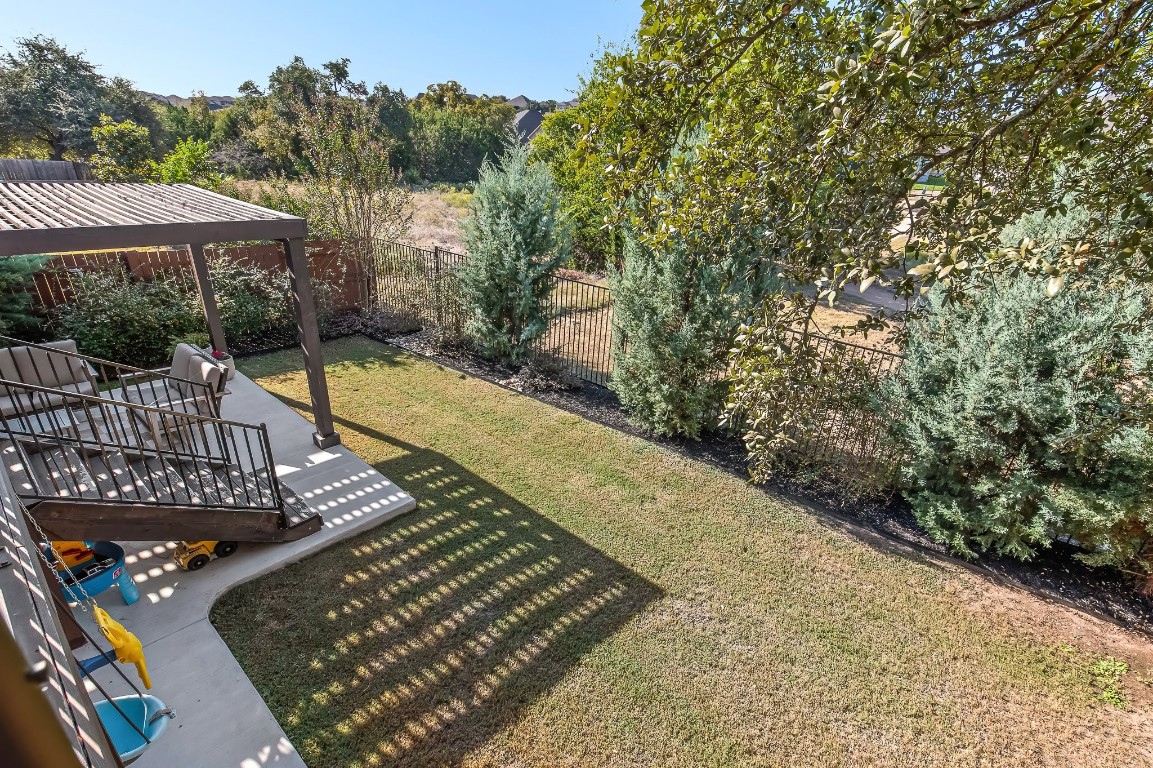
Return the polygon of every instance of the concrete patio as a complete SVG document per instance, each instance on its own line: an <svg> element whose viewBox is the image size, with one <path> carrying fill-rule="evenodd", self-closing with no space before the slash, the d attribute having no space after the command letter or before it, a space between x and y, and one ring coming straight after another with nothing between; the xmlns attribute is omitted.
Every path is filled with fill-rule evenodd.
<svg viewBox="0 0 1153 768"><path fill-rule="evenodd" d="M313 425L238 372L222 405L222 418L267 424L278 475L291 492L323 516L324 530L298 541L284 544L242 544L235 556L214 560L199 572L182 572L170 558L175 542L126 542L127 565L142 595L135 605L126 607L114 589L99 597L100 605L139 637L143 645L155 694L178 714L164 734L134 765L144 768L169 768L176 765L221 768L255 768L259 766L305 766L298 753L207 618L214 601L232 587L282 567L356 533L378 525L414 508L417 501L342 446L319 450L312 441ZM95 675L113 696L131 693L116 673L107 667ZM86 612L74 611L91 633L95 628ZM276 636L269 636L269 652L276 653ZM81 658L94 655L90 646L77 652ZM285 660L285 673L291 675L291 660ZM124 671L135 681L135 671L129 666ZM307 600L302 600L300 610L308 610Z"/></svg>

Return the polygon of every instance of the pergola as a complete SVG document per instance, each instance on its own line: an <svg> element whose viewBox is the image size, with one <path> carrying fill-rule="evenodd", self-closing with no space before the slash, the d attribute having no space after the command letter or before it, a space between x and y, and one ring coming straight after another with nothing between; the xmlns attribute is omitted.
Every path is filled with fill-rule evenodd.
<svg viewBox="0 0 1153 768"><path fill-rule="evenodd" d="M335 432L324 369L314 300L304 242L308 228L304 219L229 198L188 184L103 183L82 181L0 181L0 257L29 254L111 250L153 246L188 245L213 348L228 351L205 255L204 244L269 239L281 243L291 281L294 307L308 380L315 427L314 442L323 449L339 443L339 435Z"/></svg>

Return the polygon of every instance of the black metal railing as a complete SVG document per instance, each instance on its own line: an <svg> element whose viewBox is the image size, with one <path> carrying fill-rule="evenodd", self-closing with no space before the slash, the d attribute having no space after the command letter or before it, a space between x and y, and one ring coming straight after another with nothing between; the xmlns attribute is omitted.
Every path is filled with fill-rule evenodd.
<svg viewBox="0 0 1153 768"><path fill-rule="evenodd" d="M31 501L68 498L93 502L140 504L158 506L202 506L237 510L284 511L266 425L251 425L192 412L184 412L0 378L0 397L6 398L0 417L0 437L8 440L4 448L15 461L6 462L15 473L19 496Z"/></svg>
<svg viewBox="0 0 1153 768"><path fill-rule="evenodd" d="M466 262L465 255L437 247L431 250L389 241L376 240L364 266L366 309L384 313L392 331L398 333L433 328L453 338L462 336L465 314L460 298L458 268ZM555 278L550 296L551 306L550 329L537 343L538 350L559 357L571 374L587 381L603 385L608 382L612 369L612 295L606 286L561 275Z"/></svg>
<svg viewBox="0 0 1153 768"><path fill-rule="evenodd" d="M606 287L595 283L564 277L557 277L550 298L552 305L549 331L538 341L538 348L556 356L565 362L570 373L582 379L601 385L607 385L613 367L612 352L612 292Z"/></svg>

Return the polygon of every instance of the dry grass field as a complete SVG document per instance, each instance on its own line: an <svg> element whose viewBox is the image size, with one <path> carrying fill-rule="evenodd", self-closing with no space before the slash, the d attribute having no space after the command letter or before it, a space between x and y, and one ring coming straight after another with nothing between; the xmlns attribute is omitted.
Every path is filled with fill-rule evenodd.
<svg viewBox="0 0 1153 768"><path fill-rule="evenodd" d="M466 191L428 189L413 191L413 223L406 242L419 247L430 248L436 246L460 253L464 253L464 245L459 226L460 221L468 214L468 205L472 195Z"/></svg>

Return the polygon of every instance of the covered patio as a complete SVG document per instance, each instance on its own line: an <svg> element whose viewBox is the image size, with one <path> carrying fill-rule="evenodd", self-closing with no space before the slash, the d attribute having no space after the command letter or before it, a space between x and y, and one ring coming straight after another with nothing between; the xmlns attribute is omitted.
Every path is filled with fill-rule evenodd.
<svg viewBox="0 0 1153 768"><path fill-rule="evenodd" d="M340 443L334 428L322 355L315 303L304 242L308 226L304 219L230 198L190 185L40 181L0 181L0 258L19 255L183 245L188 246L213 349L226 353L228 349L205 252L205 244L262 240L276 241L282 248L292 287L293 305L309 383L316 447L326 448ZM116 361L131 364L137 361Z"/></svg>
<svg viewBox="0 0 1153 768"><path fill-rule="evenodd" d="M236 556L214 561L201 571L182 571L170 557L176 542L118 536L128 556L125 562L142 598L131 606L107 594L100 604L141 640L157 696L178 714L174 726L143 755L136 765L303 766L298 754L207 619L213 602L228 589L415 508L416 501L342 445L334 428L304 238L308 227L303 219L239 201L188 185L108 184L89 182L0 182L0 258L18 255L181 245L188 247L213 349L228 352L205 249L206 244L258 240L278 242L284 253L310 397L311 422L238 372L228 384L227 396L219 399L219 419L261 425L275 461L274 475L285 504L323 519L316 533L280 544L242 543ZM8 521L1 544L21 553L22 573L0 570L0 609L48 592L45 575L36 568L37 537L25 523L32 520L5 473L0 473L0 501ZM88 696L77 700L77 689L41 687L39 693L51 703L78 765L111 765L106 745L83 728L73 731L70 723L94 720ZM62 625L43 622L49 641L22 648L28 668L44 663L56 679L82 682ZM71 396L85 408L110 408L112 392ZM94 680L116 694L127 693L109 667L94 673ZM89 612L73 611L76 620L98 638ZM42 726L36 734L24 732L30 749L46 737ZM97 698L93 682L86 682L88 693ZM270 638L269 653L276 653L275 638ZM82 656L94 653L90 646L77 652Z"/></svg>

